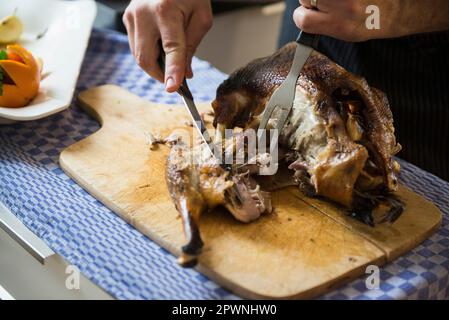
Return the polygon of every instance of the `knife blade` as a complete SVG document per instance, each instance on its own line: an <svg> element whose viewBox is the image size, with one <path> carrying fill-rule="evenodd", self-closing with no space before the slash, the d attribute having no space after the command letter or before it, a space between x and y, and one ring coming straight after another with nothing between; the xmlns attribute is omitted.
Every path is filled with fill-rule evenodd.
<svg viewBox="0 0 449 320"><path fill-rule="evenodd" d="M274 110L278 108L280 109L280 115L277 121L276 129L280 132L282 129L287 119L292 108L295 95L296 82L304 66L314 49L316 49L318 45L319 35L311 34L301 31L300 32L296 40L296 47L293 61L287 77L279 87L274 91L267 104L258 128L259 129L258 133L261 134L266 127Z"/></svg>
<svg viewBox="0 0 449 320"><path fill-rule="evenodd" d="M202 139L209 147L213 154L213 150L211 146L212 141L209 134L204 122L194 102L193 97L189 89L185 80L184 81L181 87L178 91L183 91L183 93L178 92L181 96L183 100L185 105L188 110L193 121L193 123L200 133Z"/></svg>
<svg viewBox="0 0 449 320"><path fill-rule="evenodd" d="M193 125L197 128L203 141L205 142L209 149L213 157L215 157L211 139L207 129L203 120L195 104L193 96L188 86L186 79L184 78L182 83L180 87L177 92L182 98L185 105L188 110L191 117L193 121ZM158 58L158 64L162 71L166 70L165 69L165 52L160 48L160 54Z"/></svg>

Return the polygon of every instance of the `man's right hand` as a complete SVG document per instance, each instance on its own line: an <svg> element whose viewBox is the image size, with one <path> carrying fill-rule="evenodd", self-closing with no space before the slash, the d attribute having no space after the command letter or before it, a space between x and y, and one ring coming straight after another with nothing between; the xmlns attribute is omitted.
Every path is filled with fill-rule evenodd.
<svg viewBox="0 0 449 320"><path fill-rule="evenodd" d="M191 78L193 74L191 66L192 59L196 49L202 39L212 25L212 12L209 0L132 0L123 17L123 21L127 30L131 50L139 66L151 76L164 83L167 91L172 92L176 91L182 83L184 77ZM157 63L157 59L160 51L158 43L160 38L166 55L165 79Z"/></svg>

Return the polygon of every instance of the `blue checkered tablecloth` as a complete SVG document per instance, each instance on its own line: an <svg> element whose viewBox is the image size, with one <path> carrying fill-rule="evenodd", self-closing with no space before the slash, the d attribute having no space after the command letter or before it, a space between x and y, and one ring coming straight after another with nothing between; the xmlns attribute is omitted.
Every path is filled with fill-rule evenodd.
<svg viewBox="0 0 449 320"><path fill-rule="evenodd" d="M0 200L28 227L48 244L51 248L77 267L91 280L119 299L234 299L238 298L194 270L179 268L174 257L137 231L87 193L63 173L58 164L58 156L63 149L98 130L100 125L74 105L62 113L37 121L0 126ZM449 298L449 183L442 180L410 164L401 161L402 169L401 179L404 184L435 203L445 215L442 226L436 234L412 251L381 269L380 290L367 290L364 277L352 282L322 297L326 299L403 299L407 298L444 299ZM94 30L92 34L77 86L77 92L91 87L109 83L117 84L146 99L166 103L181 103L179 96L166 94L161 84L147 77L135 64L130 54L125 36L109 31ZM195 78L190 82L193 94L198 101L209 101L214 98L216 87L226 76L205 62L194 59Z"/></svg>

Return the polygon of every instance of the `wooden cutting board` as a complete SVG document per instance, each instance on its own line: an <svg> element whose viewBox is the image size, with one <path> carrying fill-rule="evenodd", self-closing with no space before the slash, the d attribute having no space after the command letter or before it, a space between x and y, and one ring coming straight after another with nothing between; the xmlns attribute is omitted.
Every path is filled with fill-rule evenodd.
<svg viewBox="0 0 449 320"><path fill-rule="evenodd" d="M441 213L432 203L420 197L404 187L399 188L399 196L408 204L405 212L393 225L385 224L372 228L347 217L344 213L327 202L305 197L294 186L273 192L274 213L265 216L250 224L244 224L237 221L223 209L218 209L203 216L200 225L205 246L197 268L201 272L230 290L244 297L253 298L310 298L321 294L345 282L364 275L367 266L373 264L380 266L410 250L432 234L441 223ZM157 104L145 101L116 86L106 85L82 92L78 97L81 107L103 125L99 131L63 151L60 157L60 163L64 171L95 197L144 234L177 256L185 240L182 230L182 222L169 196L164 178L166 158L169 151L168 147L162 145L156 150L150 150L147 141L147 134L159 132L165 137L177 129L190 129L186 123L190 118L183 106ZM202 112L210 109L209 105L200 105Z"/></svg>

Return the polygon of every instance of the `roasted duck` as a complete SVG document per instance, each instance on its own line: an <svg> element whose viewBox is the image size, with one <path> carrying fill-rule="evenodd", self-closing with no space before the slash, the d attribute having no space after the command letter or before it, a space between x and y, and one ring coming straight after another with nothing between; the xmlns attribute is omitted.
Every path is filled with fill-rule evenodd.
<svg viewBox="0 0 449 320"><path fill-rule="evenodd" d="M391 157L401 150L394 134L393 118L385 94L367 84L365 80L345 70L318 52L314 52L309 58L298 79L293 107L289 119L279 134L279 146L283 152L279 160L289 168L290 184L296 184L306 195L326 198L345 208L352 216L370 225L376 222L393 221L402 213L403 204L391 194L398 189L399 164ZM183 218L188 243L182 250L192 258L199 253L202 243L198 228L199 217L204 211L223 204L239 221L248 222L258 218L263 213L272 211L268 195L257 183L250 166L233 166L230 172L225 171L214 162L214 158L195 164L188 160L194 154L200 154L205 151L201 146L191 149L179 144L173 147L168 160L167 183L176 206ZM257 128L260 117L271 94L287 75L293 59L295 48L293 43L287 45L271 56L256 60L233 73L217 90L216 100L212 103L217 144L223 138L225 129L236 128ZM382 221L375 221L371 212L381 203L389 207ZM230 192L232 184L237 184L239 192ZM271 125L275 126L276 114L272 114Z"/></svg>

